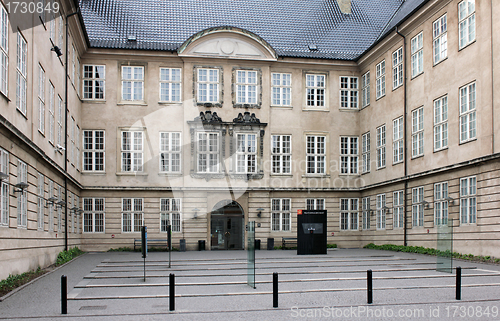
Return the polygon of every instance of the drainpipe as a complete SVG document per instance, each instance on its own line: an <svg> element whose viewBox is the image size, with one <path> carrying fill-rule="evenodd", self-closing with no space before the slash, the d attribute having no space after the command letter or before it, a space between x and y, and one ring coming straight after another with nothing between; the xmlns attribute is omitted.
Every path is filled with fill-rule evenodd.
<svg viewBox="0 0 500 321"><path fill-rule="evenodd" d="M494 98L495 94L494 71L494 39L493 34L494 36L493 23L494 23L493 16L493 0L491 0L490 6L491 22L491 32L490 30L491 36L491 66L492 98L492 102L491 107L492 111L492 115L491 119L492 123L492 154L496 153L495 152L495 114L494 112L495 108L494 104L495 100Z"/></svg>
<svg viewBox="0 0 500 321"><path fill-rule="evenodd" d="M69 35L68 26L68 18L78 13L80 8L77 8L77 11L66 16L65 28L66 32L65 37L66 41L65 46L65 138L64 167L65 177L64 181L65 189L65 219L64 250L68 252L68 186L67 177L68 147L68 75L68 55L69 51L68 46Z"/></svg>
<svg viewBox="0 0 500 321"><path fill-rule="evenodd" d="M404 168L404 223L403 229L404 231L404 246L407 246L407 216L408 212L407 207L408 185L408 173L407 150L407 81L406 58L407 54L406 49L406 37L398 31L398 26L396 26L396 33L403 38L403 62L404 80L403 84L404 88L404 107L403 120L404 142L403 156Z"/></svg>

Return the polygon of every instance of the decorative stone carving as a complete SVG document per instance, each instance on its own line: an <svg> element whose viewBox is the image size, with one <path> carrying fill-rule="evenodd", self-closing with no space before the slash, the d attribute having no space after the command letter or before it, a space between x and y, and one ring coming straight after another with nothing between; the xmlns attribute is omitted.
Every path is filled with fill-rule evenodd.
<svg viewBox="0 0 500 321"><path fill-rule="evenodd" d="M204 112L206 113L200 112L200 116L196 117L195 120L196 121L200 121L204 123L222 123L222 119L218 116L216 112L206 111Z"/></svg>
<svg viewBox="0 0 500 321"><path fill-rule="evenodd" d="M240 113L239 112L238 117L233 119L234 124L235 123L242 124L260 124L260 120L255 116L255 113L250 114L250 112L244 112L244 114Z"/></svg>

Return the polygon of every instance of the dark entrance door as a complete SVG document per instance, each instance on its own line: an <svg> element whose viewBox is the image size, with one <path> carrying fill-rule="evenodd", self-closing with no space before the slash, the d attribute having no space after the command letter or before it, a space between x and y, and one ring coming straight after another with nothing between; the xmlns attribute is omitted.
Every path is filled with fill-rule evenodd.
<svg viewBox="0 0 500 321"><path fill-rule="evenodd" d="M211 249L214 250L243 249L244 227L244 214L242 208L236 201L226 200L217 203L211 213Z"/></svg>

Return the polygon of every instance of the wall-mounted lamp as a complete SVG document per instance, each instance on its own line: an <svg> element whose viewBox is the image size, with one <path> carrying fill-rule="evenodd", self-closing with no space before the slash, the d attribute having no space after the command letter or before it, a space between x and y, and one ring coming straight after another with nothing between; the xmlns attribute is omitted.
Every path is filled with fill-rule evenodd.
<svg viewBox="0 0 500 321"><path fill-rule="evenodd" d="M65 202L61 200L62 201L60 201L56 203L56 207L62 208L62 207L66 205L66 204Z"/></svg>
<svg viewBox="0 0 500 321"><path fill-rule="evenodd" d="M59 144L57 144L55 148L55 152L56 151L63 153L61 152L65 151L65 147Z"/></svg>
<svg viewBox="0 0 500 321"><path fill-rule="evenodd" d="M445 198L446 199L443 199L447 201L449 205L453 205L454 203L454 199L449 196Z"/></svg>
<svg viewBox="0 0 500 321"><path fill-rule="evenodd" d="M75 206L71 208L70 211L72 211L76 214L79 209L77 206Z"/></svg>
<svg viewBox="0 0 500 321"><path fill-rule="evenodd" d="M79 209L78 209L76 213L77 215L81 215L84 211L85 210Z"/></svg>
<svg viewBox="0 0 500 321"><path fill-rule="evenodd" d="M53 46L51 49L52 52L53 50L56 54L58 58L59 57L63 55L62 51L61 50L58 46Z"/></svg>
<svg viewBox="0 0 500 321"><path fill-rule="evenodd" d="M375 213L376 212L372 209L368 208L368 210L366 211L368 211L370 215L374 215Z"/></svg>
<svg viewBox="0 0 500 321"><path fill-rule="evenodd" d="M0 181L3 181L8 179L9 177L9 175L2 172L0 172Z"/></svg>
<svg viewBox="0 0 500 321"><path fill-rule="evenodd" d="M52 196L52 197L49 198L46 203L47 203L47 207L49 205L54 205L57 200L57 198Z"/></svg>
<svg viewBox="0 0 500 321"><path fill-rule="evenodd" d="M199 210L198 208L194 208L192 211L194 212L193 219L197 219L198 218L198 214L196 214L200 211Z"/></svg>
<svg viewBox="0 0 500 321"><path fill-rule="evenodd" d="M390 208L384 205L385 206L381 208L388 214L390 213Z"/></svg>
<svg viewBox="0 0 500 321"><path fill-rule="evenodd" d="M264 209L262 208L257 208L258 213L257 211L257 217L260 218L262 217L262 211L264 211Z"/></svg>
<svg viewBox="0 0 500 321"><path fill-rule="evenodd" d="M425 207L423 208L428 209L429 207L429 202L428 202L424 200L420 203Z"/></svg>
<svg viewBox="0 0 500 321"><path fill-rule="evenodd" d="M25 189L28 188L29 185L28 184L24 182L21 182L17 184L14 187L14 193L19 193L20 191L20 193L24 192Z"/></svg>

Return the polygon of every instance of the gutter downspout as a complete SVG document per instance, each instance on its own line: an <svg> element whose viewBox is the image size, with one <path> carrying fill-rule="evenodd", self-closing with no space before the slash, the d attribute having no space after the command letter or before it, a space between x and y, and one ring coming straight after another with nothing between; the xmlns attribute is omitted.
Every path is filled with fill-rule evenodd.
<svg viewBox="0 0 500 321"><path fill-rule="evenodd" d="M406 37L398 31L398 25L395 28L396 33L403 38L403 55L404 77L404 84L403 82L404 90L404 107L403 120L404 142L403 156L404 168L404 224L403 228L404 232L404 246L407 246L407 216L408 212L407 207L408 185L408 173L407 150L407 81L406 58L407 54L406 49Z"/></svg>
<svg viewBox="0 0 500 321"><path fill-rule="evenodd" d="M491 106L492 114L491 120L492 118L492 154L495 154L495 112L494 114L495 106L494 104L495 100L495 94L494 71L494 36L493 38L494 33L493 22L494 24L493 15L493 0L491 0L490 8L491 20L491 32L490 30L491 36L491 76L492 88L491 86L492 94L492 102Z"/></svg>
<svg viewBox="0 0 500 321"><path fill-rule="evenodd" d="M79 8L77 8L77 11L70 14L66 16L65 29L66 29L65 40L66 38L65 47L65 149L64 166L65 178L64 182L65 186L65 231L64 238L65 236L64 249L66 251L68 251L68 184L67 173L68 151L68 76L68 58L69 48L68 44L69 40L68 19L79 12Z"/></svg>

